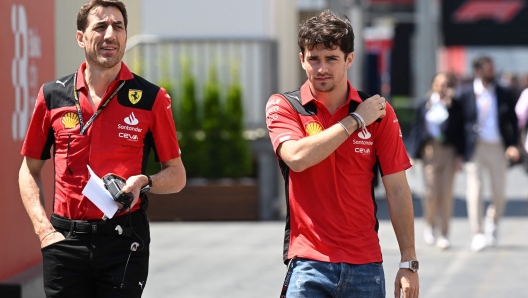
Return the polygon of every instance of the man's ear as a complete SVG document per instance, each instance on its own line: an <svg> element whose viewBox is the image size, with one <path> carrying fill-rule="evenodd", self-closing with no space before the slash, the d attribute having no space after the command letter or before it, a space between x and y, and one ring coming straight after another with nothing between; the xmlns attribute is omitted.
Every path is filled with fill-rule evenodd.
<svg viewBox="0 0 528 298"><path fill-rule="evenodd" d="M84 48L84 40L83 42L84 33L82 31L78 30L76 33L76 37L79 47Z"/></svg>
<svg viewBox="0 0 528 298"><path fill-rule="evenodd" d="M299 53L299 57L301 64L302 68L305 69L304 63L304 59L303 54L302 52Z"/></svg>
<svg viewBox="0 0 528 298"><path fill-rule="evenodd" d="M352 52L348 54L346 58L346 67L347 69L350 68L353 63L354 57L354 53Z"/></svg>

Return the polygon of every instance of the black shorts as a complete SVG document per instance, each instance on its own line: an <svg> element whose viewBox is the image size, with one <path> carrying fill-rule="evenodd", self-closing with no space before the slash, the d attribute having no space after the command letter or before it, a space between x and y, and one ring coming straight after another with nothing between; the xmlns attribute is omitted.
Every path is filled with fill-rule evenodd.
<svg viewBox="0 0 528 298"><path fill-rule="evenodd" d="M131 226L129 220L122 227L132 227L131 232L127 235L92 233L75 233L69 230L55 228L67 238L42 248L43 264L44 289L47 297L73 297L77 298L108 297L141 297L145 286L148 273L150 235L148 221L144 215L139 218L135 216ZM135 243L139 244L136 251L132 251L131 246Z"/></svg>

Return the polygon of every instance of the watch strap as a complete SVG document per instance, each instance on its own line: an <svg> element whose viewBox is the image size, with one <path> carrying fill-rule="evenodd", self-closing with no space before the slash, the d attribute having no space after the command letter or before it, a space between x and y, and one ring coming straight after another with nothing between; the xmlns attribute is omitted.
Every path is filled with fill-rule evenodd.
<svg viewBox="0 0 528 298"><path fill-rule="evenodd" d="M152 187L152 180L150 175L144 175L147 177L148 181L147 185L150 187Z"/></svg>
<svg viewBox="0 0 528 298"><path fill-rule="evenodd" d="M408 269L414 272L416 272L419 268L419 262L414 260L410 260L412 261L407 261L399 263L399 268L404 269Z"/></svg>

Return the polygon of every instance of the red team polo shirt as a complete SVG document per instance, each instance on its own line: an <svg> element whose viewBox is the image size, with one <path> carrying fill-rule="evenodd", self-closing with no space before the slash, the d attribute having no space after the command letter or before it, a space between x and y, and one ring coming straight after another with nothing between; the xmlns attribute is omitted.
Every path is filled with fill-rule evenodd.
<svg viewBox="0 0 528 298"><path fill-rule="evenodd" d="M131 176L144 173L148 151L154 146L159 161L163 162L179 157L179 148L176 138L176 131L172 115L171 100L166 91L131 73L123 62L121 69L115 81L111 83L102 99L105 99L117 88L121 81L125 81L125 85L102 111L84 134L80 135L80 127L73 95L73 75L46 84L40 89L32 118L21 153L25 156L42 160L50 158L50 148L54 143L55 188L54 213L74 220L101 220L103 213L81 193L89 178L88 164L99 178L109 173L114 173L126 179ZM94 113L87 98L88 91L84 77L85 63L83 63L77 73L76 83L83 119L85 125ZM140 209L141 199L131 211ZM46 94L54 95L46 98Z"/></svg>
<svg viewBox="0 0 528 298"><path fill-rule="evenodd" d="M377 231L376 208L373 193L372 181L374 177L373 168L378 158L382 175L397 173L411 167L402 139L400 127L393 109L387 102L386 107L386 116L379 122L375 122L362 130L355 132L329 156L319 163L301 172L289 171L287 186L289 221L286 226L285 249L284 260L299 257L335 263L342 262L353 264L360 264L383 261ZM350 101L362 102L356 90L348 83L348 100L331 116L325 106L314 99L307 81L300 89L302 104L314 101L318 111L316 115L304 116L295 111L283 96L276 94L270 97L266 107L267 125L275 152L281 143L290 140L297 140L316 134L333 125L347 116Z"/></svg>

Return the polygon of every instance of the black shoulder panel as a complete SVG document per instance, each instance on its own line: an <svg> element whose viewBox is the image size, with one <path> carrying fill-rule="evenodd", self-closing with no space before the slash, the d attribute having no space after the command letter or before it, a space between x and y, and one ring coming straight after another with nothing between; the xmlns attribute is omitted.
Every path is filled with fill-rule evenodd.
<svg viewBox="0 0 528 298"><path fill-rule="evenodd" d="M159 86L153 84L146 80L141 77L134 74L134 79L126 81L126 82L122 89L118 92L117 97L118 101L122 106L136 108L146 110L152 110L153 105L160 88ZM139 99L135 104L129 99L129 96L136 100Z"/></svg>
<svg viewBox="0 0 528 298"><path fill-rule="evenodd" d="M359 104L355 101L351 101L349 105L349 113L350 113L354 112L357 108ZM362 91L357 90L358 93L360 97L363 102L369 98L372 97L366 93ZM375 121L377 122L381 122L382 118L379 118Z"/></svg>
<svg viewBox="0 0 528 298"><path fill-rule="evenodd" d="M369 98L372 97L366 93L362 91L357 90L358 93L362 101L364 101Z"/></svg>
<svg viewBox="0 0 528 298"><path fill-rule="evenodd" d="M70 75L60 78L54 81L49 82L44 84L43 89L43 93L48 110L69 106L75 106L75 101L73 93L74 84L73 83L74 74L70 74Z"/></svg>
<svg viewBox="0 0 528 298"><path fill-rule="evenodd" d="M298 88L297 90L288 92L282 94L283 96L298 113L304 116L308 116L317 115L317 109L316 105L312 102L307 103L306 105L302 105L301 99L300 96L300 91Z"/></svg>

